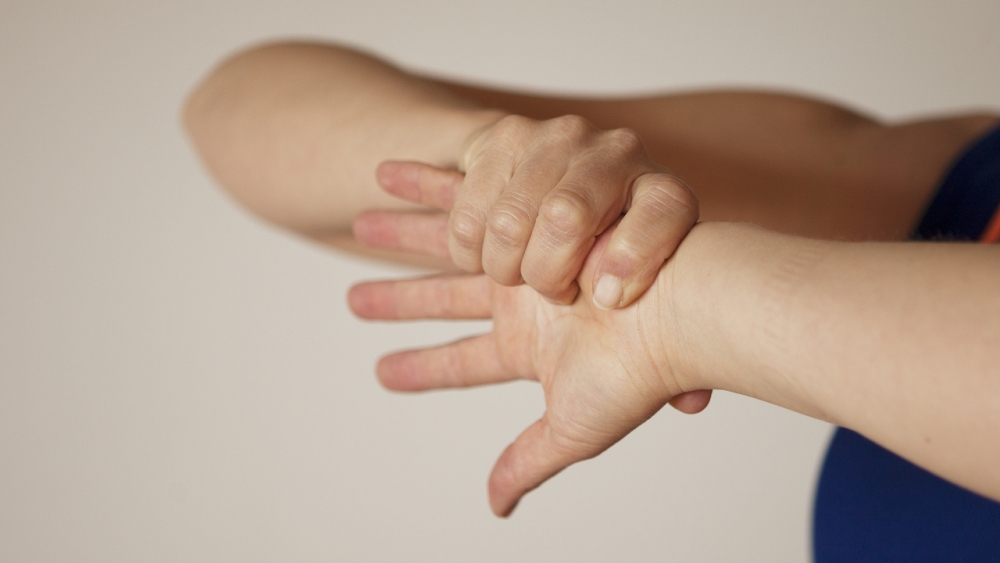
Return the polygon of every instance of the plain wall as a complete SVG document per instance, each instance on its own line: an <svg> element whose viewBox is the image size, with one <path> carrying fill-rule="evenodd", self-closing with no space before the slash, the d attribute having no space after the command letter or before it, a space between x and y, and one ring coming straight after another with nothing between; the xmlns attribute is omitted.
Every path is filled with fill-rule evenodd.
<svg viewBox="0 0 1000 563"><path fill-rule="evenodd" d="M178 110L188 90L223 56L256 41L290 36L334 39L362 46L414 68L455 77L547 91L614 94L735 85L787 89L819 95L887 118L1000 106L999 2L724 0L573 2L554 0L473 2L190 0L167 2L3 0L0 24L0 561L190 562L257 561L747 561L792 562L808 560L811 499L830 426L766 404L720 393L706 412L691 418L666 409L603 456L571 468L526 498L509 521L493 518L486 502L486 476L501 449L542 412L540 389L529 383L411 396L388 393L372 376L376 357L392 349L444 341L489 328L485 323L363 324L345 306L345 289L360 279L406 274L407 270L337 255L261 224L230 202L203 172L179 128Z"/></svg>

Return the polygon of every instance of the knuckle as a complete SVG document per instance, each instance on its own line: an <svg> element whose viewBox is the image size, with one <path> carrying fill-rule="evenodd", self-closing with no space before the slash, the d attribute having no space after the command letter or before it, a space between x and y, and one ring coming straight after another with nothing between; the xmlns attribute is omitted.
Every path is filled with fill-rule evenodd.
<svg viewBox="0 0 1000 563"><path fill-rule="evenodd" d="M465 210L457 210L451 215L449 229L452 238L459 247L468 250L477 250L481 248L482 241L484 234L484 226L481 220Z"/></svg>
<svg viewBox="0 0 1000 563"><path fill-rule="evenodd" d="M561 417L551 417L548 439L551 448L559 453L561 457L578 460L594 457L602 449L602 437L582 422L563 416Z"/></svg>
<svg viewBox="0 0 1000 563"><path fill-rule="evenodd" d="M548 120L547 124L553 134L559 138L566 139L575 142L582 142L593 133L594 129L590 122L578 115L565 115Z"/></svg>
<svg viewBox="0 0 1000 563"><path fill-rule="evenodd" d="M696 220L699 214L699 202L690 189L682 180L674 176L663 175L649 182L645 189L645 197L655 209L669 215L683 218L690 221Z"/></svg>
<svg viewBox="0 0 1000 563"><path fill-rule="evenodd" d="M501 248L524 246L530 237L533 226L533 221L529 213L516 204L501 201L494 206L487 223L487 229Z"/></svg>
<svg viewBox="0 0 1000 563"><path fill-rule="evenodd" d="M660 262L657 258L664 250L659 244L653 244L644 236L638 240L633 236L627 236L634 233L627 233L616 241L605 254L614 269L624 273L638 273L652 267L660 267L660 263L650 263L655 259Z"/></svg>
<svg viewBox="0 0 1000 563"><path fill-rule="evenodd" d="M577 458L584 457L580 452L587 449L580 439L569 436L562 432L554 430L550 435L549 441L551 449L561 457L566 458Z"/></svg>
<svg viewBox="0 0 1000 563"><path fill-rule="evenodd" d="M516 139L520 139L528 135L534 126L534 120L518 115L511 114L506 116L497 123L494 128L495 137L504 140L508 141Z"/></svg>
<svg viewBox="0 0 1000 563"><path fill-rule="evenodd" d="M600 444L600 438L594 435L594 432L578 422L566 420L561 421L550 419L551 423L546 436L546 443L549 450L560 466L564 467L585 459L592 458L603 449Z"/></svg>
<svg viewBox="0 0 1000 563"><path fill-rule="evenodd" d="M545 227L545 233L553 238L555 242L564 242L577 240L590 236L589 229L594 214L593 205L577 192L569 190L561 190L553 192L545 198L539 212L539 216Z"/></svg>
<svg viewBox="0 0 1000 563"><path fill-rule="evenodd" d="M605 141L609 144L609 149L618 154L628 157L645 157L646 153L644 144L641 138L637 132L631 129L625 128L620 128L605 132Z"/></svg>
<svg viewBox="0 0 1000 563"><path fill-rule="evenodd" d="M536 121L529 118L517 115L508 115L496 123L480 144L474 154L468 158L470 167L482 161L497 160L510 160L523 151L535 136L538 125Z"/></svg>

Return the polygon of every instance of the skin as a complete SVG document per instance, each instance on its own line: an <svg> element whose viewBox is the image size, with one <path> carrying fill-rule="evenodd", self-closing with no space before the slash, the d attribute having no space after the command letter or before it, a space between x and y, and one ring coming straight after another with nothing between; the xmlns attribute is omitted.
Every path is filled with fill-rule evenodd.
<svg viewBox="0 0 1000 563"><path fill-rule="evenodd" d="M538 380L545 394L546 412L499 457L489 480L490 505L497 515L508 516L523 495L571 464L600 454L674 398L702 389L722 389L749 396L858 431L905 458L975 492L1000 501L1000 380L998 376L1000 325L1000 250L993 245L832 242L782 235L747 224L701 223L684 239L673 258L662 267L652 287L630 306L605 312L585 297L566 307L548 302L527 287L501 287L483 276L452 276L359 284L350 290L349 305L362 318L395 320L421 318L492 318L494 332L440 347L396 353L381 360L376 371L385 387L408 391L487 384L516 379ZM602 236L580 274L584 295L611 234Z"/></svg>
<svg viewBox="0 0 1000 563"><path fill-rule="evenodd" d="M195 90L185 107L185 126L208 169L237 200L263 218L335 248L448 270L485 271L487 275L361 285L350 292L352 309L367 318L493 318L495 333L443 349L390 356L379 363L379 378L390 388L415 389L471 385L515 378L538 379L546 393L547 413L502 455L490 481L491 506L500 515L508 514L522 495L567 465L603 451L667 403L689 413L706 408L712 388L739 392L857 430L899 454L970 489L997 499L997 429L996 328L995 250L958 245L821 242L903 240L958 152L999 121L993 114L974 114L889 124L816 99L765 92L706 92L604 100L546 97L485 89L410 74L365 54L338 46L284 43L255 47L224 62ZM747 221L788 235L718 221Z"/></svg>
<svg viewBox="0 0 1000 563"><path fill-rule="evenodd" d="M547 298L567 305L576 297L575 277L595 240L620 214L627 213L600 269L619 285L600 306L611 309L631 301L651 284L657 265L662 264L698 218L697 199L684 182L650 160L638 135L627 128L601 132L580 116L563 116L541 121L510 115L470 139L460 164L462 189L456 191L454 204L449 207L449 255L457 265L470 272L483 271L498 283L515 286L523 281ZM627 292L621 280L634 272ZM383 163L378 179L391 178Z"/></svg>
<svg viewBox="0 0 1000 563"><path fill-rule="evenodd" d="M382 358L376 370L382 384L391 389L409 391L488 384L518 379L538 380L545 393L546 413L501 454L488 480L491 509L499 516L509 516L521 496L570 464L599 454L658 411L672 397L682 393L676 383L657 376L652 355L637 352L643 347L635 338L635 325L642 320L649 321L637 305L620 309L611 314L592 305L590 299L578 299L570 307L550 303L526 286L504 287L483 276L463 275L425 278L408 282L376 282L353 287L349 295L350 307L363 318L392 320L418 318L493 318L495 328L491 334L473 337L442 348L402 352ZM651 289L637 303L657 302L662 293ZM596 253L591 258L585 272L593 275ZM599 249L603 251L611 237L604 236Z"/></svg>
<svg viewBox="0 0 1000 563"><path fill-rule="evenodd" d="M563 116L541 121L479 107L431 81L417 79L373 58L347 50L314 45L286 44L253 49L224 63L192 95L185 107L185 124L210 171L239 201L264 218L335 246L346 236L353 216L369 207L405 208L379 190L371 173L378 168L377 180L390 187L397 178L419 174L405 159L465 172L448 227L451 262L470 272L485 271L501 283L515 285L524 281L555 302L569 303L577 291L575 280L583 260L598 235L626 210L630 215L601 268L621 286L606 307L621 306L649 287L657 264L662 263L697 219L697 200L685 183L651 160L636 133L623 129L600 131L578 116ZM378 164L389 156L397 162Z"/></svg>
<svg viewBox="0 0 1000 563"><path fill-rule="evenodd" d="M581 115L600 128L625 127L638 133L654 161L671 170L697 189L702 221L748 221L776 231L810 237L849 240L904 240L952 161L963 148L998 122L995 111L926 118L892 123L820 99L775 92L743 91L707 91L615 99L590 99L543 96L493 90L441 81L437 82L450 91L476 103L539 119L570 113Z"/></svg>
<svg viewBox="0 0 1000 563"><path fill-rule="evenodd" d="M248 49L221 63L193 92L184 107L184 123L206 168L234 198L260 217L321 242L353 252L369 253L351 237L351 221L366 209L420 210L383 192L397 177L415 174L407 165L417 162L443 170L471 172L449 224L449 248L466 271L484 270L500 283L511 284L523 279L547 297L564 303L572 296L580 264L593 239L624 210L629 217L598 270L622 281L621 307L632 301L651 283L653 273L694 221L749 221L780 232L848 240L899 240L904 238L955 154L997 120L989 113L889 124L820 100L768 92L703 92L605 100L537 96L474 87L408 73L367 54L339 46L302 43L275 43ZM379 257L441 269L455 268L450 258L380 253ZM538 258L550 246L558 259ZM490 165L505 173L490 175ZM697 199L688 186L697 186Z"/></svg>

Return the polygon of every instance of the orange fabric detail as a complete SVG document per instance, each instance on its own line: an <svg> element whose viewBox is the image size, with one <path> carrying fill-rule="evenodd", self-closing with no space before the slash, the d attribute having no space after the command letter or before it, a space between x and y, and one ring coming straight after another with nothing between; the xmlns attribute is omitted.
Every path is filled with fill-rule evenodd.
<svg viewBox="0 0 1000 563"><path fill-rule="evenodd" d="M993 243L1000 242L1000 207L994 214L987 228L981 237L980 242L987 243Z"/></svg>

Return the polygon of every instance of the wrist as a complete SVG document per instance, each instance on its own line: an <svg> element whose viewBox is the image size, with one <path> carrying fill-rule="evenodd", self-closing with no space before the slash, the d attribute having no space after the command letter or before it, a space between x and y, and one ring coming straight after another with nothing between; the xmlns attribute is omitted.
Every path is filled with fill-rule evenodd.
<svg viewBox="0 0 1000 563"><path fill-rule="evenodd" d="M829 243L778 234L750 224L730 223L700 223L692 230L666 265L658 278L664 297L659 319L661 332L664 336L664 374L683 391L702 389L721 389L773 401L776 381L769 381L769 376L784 372L781 359L787 355L789 314L796 294L812 268L829 250Z"/></svg>
<svg viewBox="0 0 1000 563"><path fill-rule="evenodd" d="M727 235L718 228L718 223L697 223L661 269L656 280L657 293L660 297L652 326L656 326L657 344L652 347L660 352L657 362L666 387L680 392L720 388L720 382L710 376L714 372L706 366L704 359L712 345L704 339L718 336L707 325L713 321L704 309L710 289L712 262L717 258L711 247L718 244Z"/></svg>

